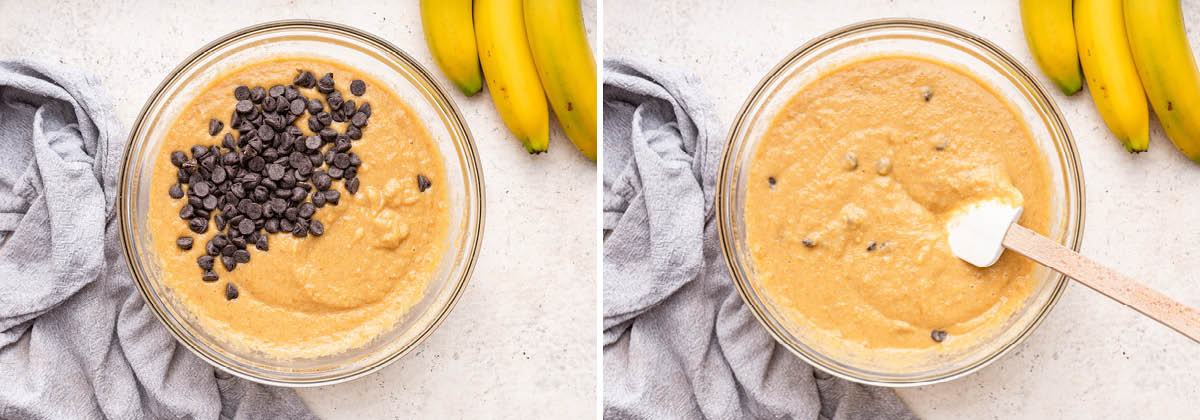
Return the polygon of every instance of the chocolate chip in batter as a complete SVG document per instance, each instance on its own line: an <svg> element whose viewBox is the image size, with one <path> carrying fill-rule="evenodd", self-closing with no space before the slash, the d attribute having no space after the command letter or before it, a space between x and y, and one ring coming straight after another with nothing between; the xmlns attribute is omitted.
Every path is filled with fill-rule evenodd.
<svg viewBox="0 0 1200 420"><path fill-rule="evenodd" d="M803 245L809 248L815 247L817 243L813 240L809 238L803 238L801 241Z"/></svg>
<svg viewBox="0 0 1200 420"><path fill-rule="evenodd" d="M422 174L417 174L417 181L418 187L420 192L423 192L432 186L431 181L427 177Z"/></svg>
<svg viewBox="0 0 1200 420"><path fill-rule="evenodd" d="M317 81L316 86L317 91L324 94L328 94L334 91L334 81L332 73L328 73L323 76Z"/></svg>
<svg viewBox="0 0 1200 420"><path fill-rule="evenodd" d="M323 235L324 231L324 227L322 223L316 220L312 220L309 225L309 232L314 236L319 236Z"/></svg>
<svg viewBox="0 0 1200 420"><path fill-rule="evenodd" d="M934 329L931 333L931 339L936 342L940 343L944 341L947 337L947 332L938 329Z"/></svg>
<svg viewBox="0 0 1200 420"><path fill-rule="evenodd" d="M185 195L180 183L175 183L170 187L169 192L169 197L176 199L182 198Z"/></svg>
<svg viewBox="0 0 1200 420"><path fill-rule="evenodd" d="M207 269L203 271L201 278L204 282L213 282L218 281L219 277L212 269Z"/></svg>
<svg viewBox="0 0 1200 420"><path fill-rule="evenodd" d="M184 163L189 159L186 153L181 151L175 151L170 154L170 159L173 165L177 167L182 167Z"/></svg>
<svg viewBox="0 0 1200 420"><path fill-rule="evenodd" d="M209 126L209 132L210 136L214 136L218 133L223 129L224 125L220 120L214 119L210 119Z"/></svg>
<svg viewBox="0 0 1200 420"><path fill-rule="evenodd" d="M925 102L929 102L932 98L934 93L932 87L928 86L924 86L920 88L920 92L922 97Z"/></svg>
<svg viewBox="0 0 1200 420"><path fill-rule="evenodd" d="M227 300L233 300L238 298L239 294L237 287L232 283L227 283L225 292L225 296Z"/></svg>
<svg viewBox="0 0 1200 420"><path fill-rule="evenodd" d="M194 239L189 236L183 236L185 237L180 237L176 240L176 244L179 248L184 250L188 250L192 249L194 243Z"/></svg>
<svg viewBox="0 0 1200 420"><path fill-rule="evenodd" d="M361 96L365 93L366 87L365 83L361 80L356 79L351 82L350 86L350 90L353 95L357 96Z"/></svg>
<svg viewBox="0 0 1200 420"><path fill-rule="evenodd" d="M296 78L294 79L293 84L304 88L310 88L314 87L316 83L316 79L314 74L309 71L300 71Z"/></svg>
<svg viewBox="0 0 1200 420"><path fill-rule="evenodd" d="M234 90L234 97L239 100L248 100L251 95L250 89L246 86L242 85L243 86L237 86Z"/></svg>

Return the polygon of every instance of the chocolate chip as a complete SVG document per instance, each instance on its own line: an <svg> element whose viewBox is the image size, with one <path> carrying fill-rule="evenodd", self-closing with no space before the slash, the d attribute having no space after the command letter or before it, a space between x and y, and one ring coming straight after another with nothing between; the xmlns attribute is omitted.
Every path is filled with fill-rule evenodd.
<svg viewBox="0 0 1200 420"><path fill-rule="evenodd" d="M326 100L332 110L340 110L344 102L343 98L340 92L335 91L328 94Z"/></svg>
<svg viewBox="0 0 1200 420"><path fill-rule="evenodd" d="M227 174L225 167L217 166L212 169L210 176L211 181L216 184L220 184L225 182Z"/></svg>
<svg viewBox="0 0 1200 420"><path fill-rule="evenodd" d="M211 270L214 264L214 260L213 256L209 255L203 255L197 258L197 263L201 269L206 270Z"/></svg>
<svg viewBox="0 0 1200 420"><path fill-rule="evenodd" d="M346 115L342 112L340 108L338 108L331 112L331 116L333 121L338 122L342 122L346 121Z"/></svg>
<svg viewBox="0 0 1200 420"><path fill-rule="evenodd" d="M324 107L321 101L317 99L308 99L306 106L307 110L310 114L315 115L321 112Z"/></svg>
<svg viewBox="0 0 1200 420"><path fill-rule="evenodd" d="M221 250L221 256L231 256L239 249L231 243L227 243Z"/></svg>
<svg viewBox="0 0 1200 420"><path fill-rule="evenodd" d="M365 83L361 80L353 80L350 85L350 92L356 96L362 96L365 92L366 88Z"/></svg>
<svg viewBox="0 0 1200 420"><path fill-rule="evenodd" d="M328 190L332 183L332 179L326 171L315 171L312 177L313 184L316 188L321 191Z"/></svg>
<svg viewBox="0 0 1200 420"><path fill-rule="evenodd" d="M213 218L214 223L219 231L225 230L227 223L225 218L224 213L218 213Z"/></svg>
<svg viewBox="0 0 1200 420"><path fill-rule="evenodd" d="M350 160L348 155L344 153L336 153L333 157L332 163L335 167L339 168L344 169L350 166Z"/></svg>
<svg viewBox="0 0 1200 420"><path fill-rule="evenodd" d="M261 219L263 212L263 208L261 204L257 203L249 203L244 211L245 215L250 219ZM265 189L264 192L265 195Z"/></svg>
<svg viewBox="0 0 1200 420"><path fill-rule="evenodd" d="M299 205L297 213L299 217L307 219L312 217L315 212L315 207L310 203L306 202Z"/></svg>
<svg viewBox="0 0 1200 420"><path fill-rule="evenodd" d="M298 187L292 188L292 194L290 197L291 201L298 203L304 201L307 197L308 192L304 188Z"/></svg>
<svg viewBox="0 0 1200 420"><path fill-rule="evenodd" d="M364 113L368 118L372 115L372 109L370 103L366 102L363 102L359 107L358 112Z"/></svg>
<svg viewBox="0 0 1200 420"><path fill-rule="evenodd" d="M322 140L327 141L333 141L337 137L338 133L331 128L328 127L321 130L319 134Z"/></svg>
<svg viewBox="0 0 1200 420"><path fill-rule="evenodd" d="M366 114L359 112L358 113L354 113L350 120L352 125L356 127L365 127L367 124L367 119Z"/></svg>
<svg viewBox="0 0 1200 420"><path fill-rule="evenodd" d="M170 160L173 165L177 167L183 167L183 164L188 160L187 153L180 151L173 151L170 156Z"/></svg>
<svg viewBox="0 0 1200 420"><path fill-rule="evenodd" d="M342 104L341 110L344 115L353 115L356 111L356 104L354 100L347 100Z"/></svg>
<svg viewBox="0 0 1200 420"><path fill-rule="evenodd" d="M315 117L322 127L325 127L331 124L333 120L329 112L321 111L316 114ZM320 130L313 130L314 132Z"/></svg>
<svg viewBox="0 0 1200 420"><path fill-rule="evenodd" d="M261 103L266 96L266 90L261 87L254 87L251 91L250 101L257 104Z"/></svg>
<svg viewBox="0 0 1200 420"><path fill-rule="evenodd" d="M202 202L202 206L205 210L210 211L214 210L217 206L218 199L214 196L210 195L205 197Z"/></svg>
<svg viewBox="0 0 1200 420"><path fill-rule="evenodd" d="M352 195L356 194L359 188L360 184L359 180L357 178L353 178L346 181L345 184L346 191ZM329 201L335 201L334 199Z"/></svg>
<svg viewBox="0 0 1200 420"><path fill-rule="evenodd" d="M225 296L227 300L233 300L238 298L239 294L238 289L231 283L227 283L225 292Z"/></svg>
<svg viewBox="0 0 1200 420"><path fill-rule="evenodd" d="M351 140L348 136L344 135L338 135L335 141L335 144L332 151L336 153L344 153L349 151L352 147ZM332 156L328 159L333 162Z"/></svg>
<svg viewBox="0 0 1200 420"><path fill-rule="evenodd" d="M191 151L193 159L198 159L208 154L209 151L207 147L196 145L191 147Z"/></svg>
<svg viewBox="0 0 1200 420"><path fill-rule="evenodd" d="M351 125L346 128L346 135L351 139L356 140L361 139L362 135L361 129L358 126Z"/></svg>
<svg viewBox="0 0 1200 420"><path fill-rule="evenodd" d="M184 237L180 237L176 240L176 244L179 248L184 250L188 250L192 249L195 240L191 237L186 236Z"/></svg>
<svg viewBox="0 0 1200 420"><path fill-rule="evenodd" d="M239 263L248 263L250 260L250 253L245 250L236 250L233 255L234 259Z"/></svg>
<svg viewBox="0 0 1200 420"><path fill-rule="evenodd" d="M326 203L325 197L323 193L317 193L312 195L311 201L314 206L318 208L323 207Z"/></svg>
<svg viewBox="0 0 1200 420"><path fill-rule="evenodd" d="M250 89L246 86L237 86L234 90L233 94L236 99L241 100L248 100L251 95Z"/></svg>
<svg viewBox="0 0 1200 420"><path fill-rule="evenodd" d="M248 113L254 109L254 105L251 101L247 99L242 99L244 100L239 100L235 106L235 110L239 113L244 114Z"/></svg>
<svg viewBox="0 0 1200 420"><path fill-rule="evenodd" d="M202 181L192 185L190 189L191 193L198 197L204 197L208 195L212 186L207 182Z"/></svg>
<svg viewBox="0 0 1200 420"><path fill-rule="evenodd" d="M269 247L268 236L264 235L258 237L255 244L257 249L264 251L268 251ZM270 222L275 222L274 225L275 230L277 233L278 225L276 220L271 219L264 225L268 227L273 224ZM272 232L270 228L267 228L268 232Z"/></svg>
<svg viewBox="0 0 1200 420"><path fill-rule="evenodd" d="M230 239L230 243L237 249L246 249L247 243L244 237L236 236Z"/></svg>
<svg viewBox="0 0 1200 420"><path fill-rule="evenodd" d="M220 254L220 249L221 248L217 247L211 240L206 243L205 248L206 253L208 256L215 257Z"/></svg>
<svg viewBox="0 0 1200 420"><path fill-rule="evenodd" d="M226 271L233 271L236 267L237 263L232 256L228 255L221 255L220 260Z"/></svg>
<svg viewBox="0 0 1200 420"><path fill-rule="evenodd" d="M169 192L169 196L175 199L181 198L185 195L180 183L175 183L170 187Z"/></svg>
<svg viewBox="0 0 1200 420"><path fill-rule="evenodd" d="M289 156L289 164L292 168L297 169L306 164L312 165L311 163L305 155L299 152L292 152Z"/></svg>
<svg viewBox="0 0 1200 420"><path fill-rule="evenodd" d="M420 192L423 192L432 186L431 181L427 177L422 174L417 174L417 181L418 187Z"/></svg>
<svg viewBox="0 0 1200 420"><path fill-rule="evenodd" d="M251 220L247 219L243 219L237 224L238 231L244 235L253 232L255 228L254 224Z"/></svg>
<svg viewBox="0 0 1200 420"><path fill-rule="evenodd" d="M306 108L306 101L300 98L296 98L291 101L289 109L289 113L298 115L303 113Z"/></svg>
<svg viewBox="0 0 1200 420"><path fill-rule="evenodd" d="M309 155L310 160L314 168L319 167L324 164L324 155L318 151L315 151Z"/></svg>
<svg viewBox="0 0 1200 420"><path fill-rule="evenodd" d="M181 219L191 219L194 215L194 207L190 204L185 204L181 209L179 215Z"/></svg>
<svg viewBox="0 0 1200 420"><path fill-rule="evenodd" d="M270 97L279 97L283 95L285 90L283 85L274 85L269 89L268 93Z"/></svg>
<svg viewBox="0 0 1200 420"><path fill-rule="evenodd" d="M208 226L208 222L207 218L199 217L194 217L189 222L189 229L196 233L203 233L207 231Z"/></svg>
<svg viewBox="0 0 1200 420"><path fill-rule="evenodd" d="M311 88L315 86L316 82L315 76L312 72L308 71L301 71L294 80L292 84L305 88Z"/></svg>
<svg viewBox="0 0 1200 420"><path fill-rule="evenodd" d="M316 220L312 220L309 225L309 232L314 236L319 236L323 235L324 231L324 227L322 223Z"/></svg>
<svg viewBox="0 0 1200 420"><path fill-rule="evenodd" d="M340 192L336 190L330 190L322 192L322 194L327 202L333 205L337 205L340 199Z"/></svg>
<svg viewBox="0 0 1200 420"><path fill-rule="evenodd" d="M210 119L209 126L209 132L210 136L214 136L222 130L224 126L222 122L216 119Z"/></svg>
<svg viewBox="0 0 1200 420"><path fill-rule="evenodd" d="M213 282L218 281L219 277L212 269L207 269L203 271L201 278L204 282Z"/></svg>
<svg viewBox="0 0 1200 420"><path fill-rule="evenodd" d="M305 137L304 144L305 148L310 151L315 151L319 149L323 143L321 138L317 136L309 136Z"/></svg>
<svg viewBox="0 0 1200 420"><path fill-rule="evenodd" d="M328 94L334 91L334 81L332 73L327 73L319 79L316 85L317 91L324 94Z"/></svg>
<svg viewBox="0 0 1200 420"><path fill-rule="evenodd" d="M287 219L283 219L279 221L279 232L291 232L295 227L295 223L291 220Z"/></svg>
<svg viewBox="0 0 1200 420"><path fill-rule="evenodd" d="M283 97L289 101L292 101L296 99L300 96L299 90L295 87L290 85L289 86L285 86L284 91Z"/></svg>
<svg viewBox="0 0 1200 420"><path fill-rule="evenodd" d="M931 339L936 342L943 342L947 337L947 332L940 330L936 329L931 331Z"/></svg>
<svg viewBox="0 0 1200 420"><path fill-rule="evenodd" d="M307 236L308 232L308 228L306 224L302 221L298 221L292 231L293 235L300 238Z"/></svg>
<svg viewBox="0 0 1200 420"><path fill-rule="evenodd" d="M356 153L352 152L350 153L349 154L349 162L351 166L356 167L360 166L362 162L358 155Z"/></svg>

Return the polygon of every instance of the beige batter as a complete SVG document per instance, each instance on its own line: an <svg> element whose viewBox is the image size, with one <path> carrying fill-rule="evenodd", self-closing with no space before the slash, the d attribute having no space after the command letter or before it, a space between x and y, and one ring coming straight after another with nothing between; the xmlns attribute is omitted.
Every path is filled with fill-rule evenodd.
<svg viewBox="0 0 1200 420"><path fill-rule="evenodd" d="M157 255L165 283L210 333L235 345L277 357L311 357L332 354L362 345L394 324L420 299L444 252L449 218L443 161L434 143L407 104L368 75L340 65L320 60L282 58L248 65L222 76L197 95L173 124L155 163L150 204L150 222ZM286 233L270 234L270 251L260 251L251 245L252 260L228 273L220 263L214 265L220 281L203 283L196 261L216 229L212 222L206 234L195 235L177 215L186 201L169 198L166 191L177 181L168 155L175 150L187 151L193 144L214 145L231 129L228 122L236 101L232 95L235 86L289 85L299 69L310 70L318 77L332 71L337 89L348 99L372 104L373 113L361 139L353 142L353 149L364 161L357 174L362 184L356 196L348 194L338 179L332 185L341 192L340 204L320 208L312 219L321 221L327 229L323 236L298 238ZM350 93L349 82L360 78L367 83L366 94L359 98ZM195 236L197 244L188 252L174 245L179 236ZM213 137L206 131L211 117L225 122L225 129ZM231 302L223 296L227 281L236 284L241 295ZM417 189L417 173L430 178L433 187L422 193ZM325 99L313 89L299 89L304 96ZM310 136L304 116L294 124ZM334 123L333 128L342 133L347 123Z"/></svg>
<svg viewBox="0 0 1200 420"><path fill-rule="evenodd" d="M966 343L976 334L1004 321L1038 284L1032 261L1007 251L994 266L982 270L953 257L946 239L945 220L958 205L985 197L1011 198L1013 186L1023 196L1025 211L1019 223L1045 235L1049 225L1050 180L1047 163L1023 122L1005 101L972 77L941 64L916 58L886 57L850 63L827 74L804 88L780 111L758 147L752 164L746 202L747 239L757 275L768 297L796 323L843 344L865 349L917 349ZM930 339L933 329L948 333L943 343Z"/></svg>

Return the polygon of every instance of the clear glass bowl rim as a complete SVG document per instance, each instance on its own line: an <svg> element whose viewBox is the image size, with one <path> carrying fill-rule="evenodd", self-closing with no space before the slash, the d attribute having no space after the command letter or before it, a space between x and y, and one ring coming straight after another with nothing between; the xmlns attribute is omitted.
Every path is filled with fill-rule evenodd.
<svg viewBox="0 0 1200 420"><path fill-rule="evenodd" d="M223 371L241 378L268 385L290 387L306 387L330 385L356 379L377 371L398 360L417 347L437 329L456 305L474 271L481 243L485 216L484 180L476 146L469 128L456 104L441 86L437 84L432 74L407 53L390 42L371 33L338 23L308 19L288 19L261 23L235 30L206 44L187 57L160 82L145 102L129 132L120 167L117 196L117 210L122 250L132 278L143 300L154 315L179 343L201 359ZM282 376L266 377L228 365L186 337L167 315L140 271L132 250L133 200L131 165L137 151L132 148L148 119L148 113L164 92L187 69L218 48L232 41L267 31L293 28L330 32L364 40L401 63L418 78L441 105L439 110L462 135L461 141L455 140L467 158L462 163L466 168L466 175L475 188L470 191L477 203L467 214L474 212L477 218L474 228L467 232L470 243L461 276L453 281L453 288L445 304L412 342L381 358L354 370L342 372L317 380L289 380Z"/></svg>
<svg viewBox="0 0 1200 420"><path fill-rule="evenodd" d="M764 305L752 296L750 280L739 270L740 262L734 247L733 186L734 147L744 126L748 124L748 113L766 92L766 87L783 75L798 59L833 40L860 32L883 29L902 29L924 31L944 35L979 48L1007 66L1021 78L1046 105L1056 128L1063 133L1063 141L1058 144L1063 150L1065 170L1068 180L1067 196L1075 195L1075 208L1067 214L1076 216L1067 221L1066 241L1069 248L1078 251L1082 238L1086 206L1084 181L1076 144L1065 118L1047 90L1027 68L998 46L983 38L960 28L929 20L905 18L885 18L864 21L840 27L814 38L791 52L766 74L749 94L730 127L720 165L716 193L718 232L724 258L732 280L744 302L755 318L771 335L775 341L812 366L836 377L868 385L891 387L909 387L935 384L959 378L980 370L1009 352L1030 336L1052 310L1069 283L1069 279L1057 272L1052 273L1056 281L1049 298L1034 317L1015 338L995 351L964 367L920 380L893 380L860 376L856 372L825 363L821 358L809 354L809 350L791 345L785 337L783 327L772 322Z"/></svg>

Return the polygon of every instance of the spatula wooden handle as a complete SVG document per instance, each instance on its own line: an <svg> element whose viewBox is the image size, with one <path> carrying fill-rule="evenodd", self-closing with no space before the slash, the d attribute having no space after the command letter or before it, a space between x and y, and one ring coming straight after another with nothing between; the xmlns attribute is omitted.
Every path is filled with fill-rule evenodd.
<svg viewBox="0 0 1200 420"><path fill-rule="evenodd" d="M1200 342L1200 312L1168 297L1136 281L1097 263L1037 233L1014 223L1009 228L1003 242L1005 247L1059 272L1173 329L1197 342Z"/></svg>

